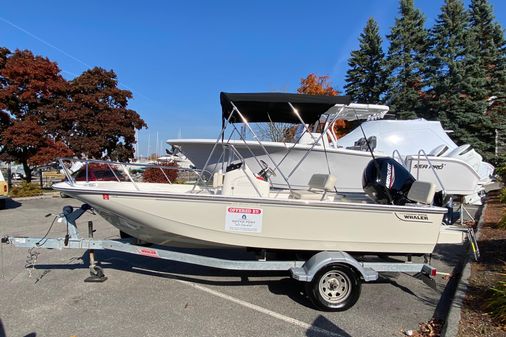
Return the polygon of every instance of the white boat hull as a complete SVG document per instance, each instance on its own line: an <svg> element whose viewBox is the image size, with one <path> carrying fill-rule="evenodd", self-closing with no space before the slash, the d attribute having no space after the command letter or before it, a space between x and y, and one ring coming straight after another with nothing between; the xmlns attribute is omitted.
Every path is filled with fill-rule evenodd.
<svg viewBox="0 0 506 337"><path fill-rule="evenodd" d="M327 148L325 152L321 146L316 146L309 152L311 145L298 144L288 153L289 149L293 147L293 143L261 142L269 154L267 156L258 142L250 141L245 142L232 140L227 143L234 146L244 159L247 165L254 172L258 172L262 169L257 160L263 160L272 168L279 164L280 171L284 173L292 189L307 189L310 177L314 174L330 174L336 176L336 188L340 192L363 193L362 182L362 175L363 171L372 158L368 152L337 148ZM185 139L167 141L171 144L180 146L185 155L194 163L197 168L203 168L216 141L208 139ZM226 169L222 165L222 151L219 145L211 157L205 169L211 172ZM270 177L273 188L287 188L287 183L279 171L275 170L278 175ZM378 153L378 158L386 156ZM306 154L306 158L300 163ZM327 158L329 163L327 167Z"/></svg>
<svg viewBox="0 0 506 337"><path fill-rule="evenodd" d="M372 158L370 152L340 148L328 148L324 150L322 146L315 146L304 160L297 166L301 160L308 152L310 145L297 144L293 147L293 143L262 142L270 157L269 157L257 142L230 140L229 144L233 145L244 158L247 165L255 172L259 172L261 168L256 159L265 161L273 169L278 162L282 172L286 173L291 188L300 189L306 189L310 177L314 174L330 174L336 176L336 190L342 193L363 193L362 180L363 171ZM420 166L418 162L418 156L408 156L401 159L412 175L420 180L434 183L439 191L443 189L450 195L473 195L482 189L480 182L480 177L470 165L463 161L455 158L430 156L429 158L439 178L437 178L425 157L420 157ZM180 146L183 152L190 158L197 168L203 168L216 141L208 139L168 140L170 144ZM211 172L222 168L222 151L218 146L205 169ZM279 174L271 179L273 187L282 188L287 188L286 180ZM385 153L375 153L375 158L386 157ZM287 175L296 168L292 175ZM292 148L287 156L288 149Z"/></svg>
<svg viewBox="0 0 506 337"><path fill-rule="evenodd" d="M132 188L124 188L128 183L97 182L91 186L71 186L66 183L55 184L54 188L92 206L108 221L122 231L142 240L162 245L201 244L212 246L223 245L271 249L316 251L331 250L358 252L425 254L432 252L438 240L443 215L447 209L438 208L378 205L367 203L324 202L288 199L226 197L215 195L179 193L183 185L165 185L168 191L178 189L177 193L136 191ZM237 228L233 226L235 217L229 213L231 208L260 210L260 214L248 225ZM113 188L120 185L121 189Z"/></svg>

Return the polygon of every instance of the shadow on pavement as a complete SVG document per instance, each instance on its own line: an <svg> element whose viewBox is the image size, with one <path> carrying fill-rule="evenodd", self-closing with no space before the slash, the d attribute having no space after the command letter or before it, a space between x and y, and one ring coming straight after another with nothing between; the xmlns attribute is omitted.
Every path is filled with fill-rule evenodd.
<svg viewBox="0 0 506 337"><path fill-rule="evenodd" d="M291 278L288 271L241 271L217 269L174 261L162 260L120 252L108 251L95 251L97 257L107 276L107 269L112 269L152 276L214 286L250 286L263 285L267 286L270 292L276 295L286 296L303 306L314 309L304 293L303 284ZM69 270L80 269L87 270L89 265L89 255L85 253L80 257L74 257L69 264L36 264L34 269L47 270ZM262 277L275 277L275 279L257 279ZM222 279L229 277L236 277L236 280ZM83 280L89 275L84 272ZM81 260L83 263L74 263ZM217 251L218 255L222 253ZM252 277L256 278L250 281Z"/></svg>
<svg viewBox="0 0 506 337"><path fill-rule="evenodd" d="M0 337L6 337L6 335L2 322L1 318L0 320Z"/></svg>
<svg viewBox="0 0 506 337"><path fill-rule="evenodd" d="M308 329L306 332L306 336L311 337L315 337L319 336L328 335L328 333L325 333L318 330L318 328L326 330L336 335L343 337L351 337L351 335L337 326L332 322L320 314L313 322L311 326L316 328L314 329Z"/></svg>
<svg viewBox="0 0 506 337"><path fill-rule="evenodd" d="M22 203L18 202L9 198L5 200L5 209L14 209L19 207L22 206Z"/></svg>

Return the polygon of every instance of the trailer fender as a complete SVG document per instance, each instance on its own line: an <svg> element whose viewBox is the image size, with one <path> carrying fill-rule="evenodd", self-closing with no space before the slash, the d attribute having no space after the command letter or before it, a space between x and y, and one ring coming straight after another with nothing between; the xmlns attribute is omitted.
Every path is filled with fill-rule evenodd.
<svg viewBox="0 0 506 337"><path fill-rule="evenodd" d="M346 252L336 251L323 251L314 255L308 260L304 264L302 267L295 267L290 269L293 278L299 281L307 282L311 282L316 273L327 265L334 263L338 263L348 265L354 268L362 277L366 282L378 280L378 272L370 268L365 267L354 258Z"/></svg>

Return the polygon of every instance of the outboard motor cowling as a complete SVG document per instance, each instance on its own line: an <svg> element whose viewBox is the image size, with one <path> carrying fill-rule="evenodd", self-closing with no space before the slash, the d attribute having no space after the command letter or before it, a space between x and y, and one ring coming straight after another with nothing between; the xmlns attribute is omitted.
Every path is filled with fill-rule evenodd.
<svg viewBox="0 0 506 337"><path fill-rule="evenodd" d="M392 158L377 158L370 161L366 167L363 174L362 185L365 193L377 202L381 204L386 204L403 205L410 201L407 197L409 190L415 179L405 167Z"/></svg>

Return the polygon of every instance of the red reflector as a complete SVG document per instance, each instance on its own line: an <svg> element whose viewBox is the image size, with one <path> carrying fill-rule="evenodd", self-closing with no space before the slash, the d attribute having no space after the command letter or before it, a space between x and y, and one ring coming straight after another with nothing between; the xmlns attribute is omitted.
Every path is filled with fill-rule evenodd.
<svg viewBox="0 0 506 337"><path fill-rule="evenodd" d="M103 194L103 200L109 200L109 194Z"/></svg>
<svg viewBox="0 0 506 337"><path fill-rule="evenodd" d="M431 272L431 276L434 277L437 275L437 270L434 268L432 268Z"/></svg>

